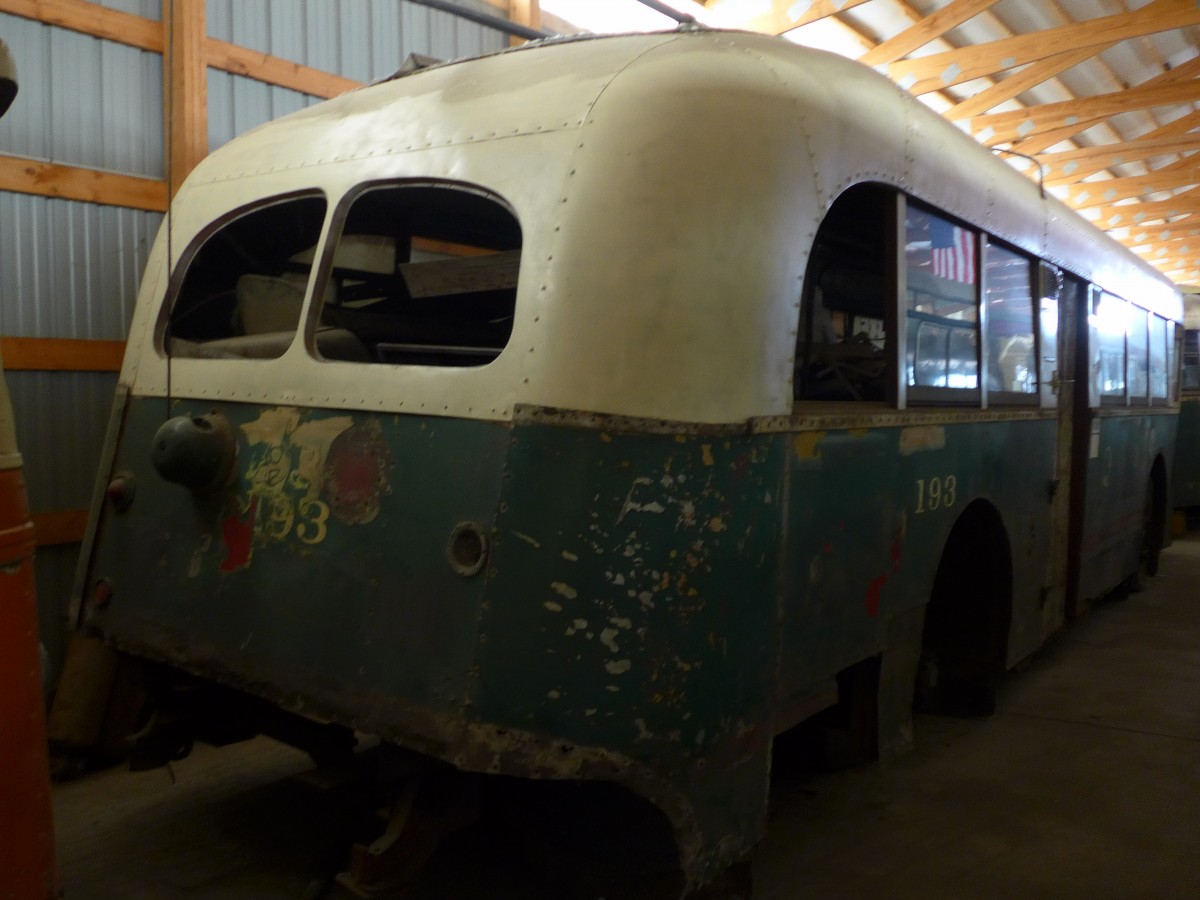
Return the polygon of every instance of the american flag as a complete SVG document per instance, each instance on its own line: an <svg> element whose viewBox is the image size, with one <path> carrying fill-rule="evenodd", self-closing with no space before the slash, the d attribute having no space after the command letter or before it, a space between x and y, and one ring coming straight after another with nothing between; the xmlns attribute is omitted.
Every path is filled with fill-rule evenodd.
<svg viewBox="0 0 1200 900"><path fill-rule="evenodd" d="M976 279L975 272L975 234L938 218L931 218L930 225L932 263L932 275L966 284L974 284Z"/></svg>

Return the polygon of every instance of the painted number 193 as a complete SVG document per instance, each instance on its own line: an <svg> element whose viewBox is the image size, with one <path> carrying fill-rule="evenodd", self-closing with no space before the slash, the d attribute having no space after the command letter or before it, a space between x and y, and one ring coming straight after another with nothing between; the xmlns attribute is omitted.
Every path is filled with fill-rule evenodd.
<svg viewBox="0 0 1200 900"><path fill-rule="evenodd" d="M955 475L948 475L944 477L935 477L928 479L918 479L916 483L917 489L917 499L915 512L919 514L953 506L956 501L956 490L957 484Z"/></svg>

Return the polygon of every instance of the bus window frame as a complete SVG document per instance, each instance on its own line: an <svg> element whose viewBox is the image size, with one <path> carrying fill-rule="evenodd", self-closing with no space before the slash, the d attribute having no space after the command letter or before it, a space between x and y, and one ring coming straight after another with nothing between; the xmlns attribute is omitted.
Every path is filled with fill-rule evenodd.
<svg viewBox="0 0 1200 900"><path fill-rule="evenodd" d="M326 191L316 186L313 186L260 198L225 212L207 223L195 234L180 253L174 266L170 267L171 243L168 239L167 262L170 272L161 298L153 332L153 348L160 358L165 360L202 359L206 357L186 354L171 354L170 347L172 318L182 288L196 258L212 238L238 219L272 206L307 199L321 199L325 205L315 247L319 259L336 206ZM290 345L295 343L295 335L304 332L317 265L312 265L309 269L298 323ZM238 357L250 362L268 363L281 358L281 355L264 357Z"/></svg>
<svg viewBox="0 0 1200 900"><path fill-rule="evenodd" d="M1100 308L1106 297L1118 302L1128 311L1129 301L1094 284L1089 299L1089 400L1092 407L1128 407L1130 403L1128 376L1128 321L1122 322L1122 358L1120 368L1122 383L1120 392L1104 392L1101 386L1101 377L1103 373L1103 362L1101 358L1100 337Z"/></svg>
<svg viewBox="0 0 1200 900"><path fill-rule="evenodd" d="M1033 390L1026 392L986 389L984 409L991 405L1036 407L1040 405L1041 383L1040 360L1041 356L1040 285L1039 273L1042 260L1012 245L985 232L980 232L984 235L983 249L985 254L994 247L1024 260L1028 266L1030 318L1027 324L1033 341L1034 379ZM981 384L986 385L990 383L990 367L987 350L992 324L987 302L988 276L987 260L986 255L979 265L981 283L979 352L980 356Z"/></svg>
<svg viewBox="0 0 1200 900"><path fill-rule="evenodd" d="M895 264L897 272L897 291L895 296L898 328L896 341L895 378L898 398L903 401L897 408L913 406L930 406L986 408L986 393L983 389L986 377L985 360L981 341L983 280L981 272L982 252L985 232L976 226L947 213L926 202L901 194L903 201L897 204L897 223ZM969 230L974 242L974 319L976 387L964 388L909 384L907 367L909 311L908 306L907 212L910 205L915 209L943 220L957 227Z"/></svg>
<svg viewBox="0 0 1200 900"><path fill-rule="evenodd" d="M348 360L324 355L319 351L317 339L326 302L325 294L334 270L338 249L351 213L356 203L366 195L376 191L418 189L432 189L470 194L487 201L504 210L514 222L521 236L520 253L525 252L525 230L514 206L501 194L480 184L449 179L423 178L381 178L356 183L337 199L330 209L312 272L309 289L314 298L307 307L307 316L302 322L303 343L309 356L323 365L346 363L376 368L387 366L417 367L453 371L460 367L437 363L395 360ZM513 339L511 330L504 344L489 360L462 368L483 369L495 362L505 351ZM520 289L519 280L513 296L512 328L516 328ZM429 344L430 353L455 349L446 345Z"/></svg>

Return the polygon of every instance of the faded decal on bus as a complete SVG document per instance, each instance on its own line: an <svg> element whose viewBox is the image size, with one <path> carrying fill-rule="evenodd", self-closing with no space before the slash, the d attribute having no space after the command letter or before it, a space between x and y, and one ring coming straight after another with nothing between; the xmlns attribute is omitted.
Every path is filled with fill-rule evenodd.
<svg viewBox="0 0 1200 900"><path fill-rule="evenodd" d="M252 451L242 478L243 490L231 501L229 513L220 525L227 553L219 568L228 574L250 565L255 547L274 542L294 541L307 546L325 541L331 518L345 525L367 524L378 516L382 497L390 491L391 455L377 421L355 424L350 416L308 418L297 408L277 408L264 411L257 420L240 426Z"/></svg>

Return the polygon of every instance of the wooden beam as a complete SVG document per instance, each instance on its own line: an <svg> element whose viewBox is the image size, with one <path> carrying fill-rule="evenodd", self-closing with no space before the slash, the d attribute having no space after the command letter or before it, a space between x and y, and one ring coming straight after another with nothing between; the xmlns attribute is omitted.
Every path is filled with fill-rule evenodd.
<svg viewBox="0 0 1200 900"><path fill-rule="evenodd" d="M1200 9L1194 0L1154 0L1139 10L1011 37L987 43L892 63L888 68L889 76L916 95L926 93L1038 61L1062 52L1064 48L1100 47L1131 38L1200 24Z"/></svg>
<svg viewBox="0 0 1200 900"><path fill-rule="evenodd" d="M126 345L124 341L50 338L13 337L0 337L0 354L3 358L5 371L56 371L120 372Z"/></svg>
<svg viewBox="0 0 1200 900"><path fill-rule="evenodd" d="M720 0L709 5L709 9L716 14L724 16L729 26L773 34L779 34L834 15L863 4L869 0L795 0L770 0L768 11L760 13L761 4L749 6L742 0ZM754 10L752 15L742 15L746 10Z"/></svg>
<svg viewBox="0 0 1200 900"><path fill-rule="evenodd" d="M860 56L858 61L871 66L879 66L889 64L938 38L959 25L991 7L998 0L952 0L947 5L928 16L916 22L903 31Z"/></svg>
<svg viewBox="0 0 1200 900"><path fill-rule="evenodd" d="M1171 166L1142 175L1080 183L1067 193L1066 202L1077 210L1115 203L1124 199L1138 198L1144 195L1195 186L1200 180L1200 157L1188 157L1178 162L1184 164Z"/></svg>
<svg viewBox="0 0 1200 900"><path fill-rule="evenodd" d="M971 124L980 140L995 144L1025 139L1062 128L1075 127L1077 132L1087 128L1088 120L1105 119L1116 114L1153 107L1200 101L1200 80L1193 79L1181 83L1161 84L1152 86L1140 85L1125 91L1118 91L1074 100L1051 103L1019 110L994 113L975 117Z"/></svg>
<svg viewBox="0 0 1200 900"><path fill-rule="evenodd" d="M1106 230L1122 227L1136 227L1167 219L1193 215L1200 212L1200 189L1193 188L1167 201L1164 201L1097 207L1098 217L1092 221L1099 227ZM1172 223L1173 227L1179 223Z"/></svg>
<svg viewBox="0 0 1200 900"><path fill-rule="evenodd" d="M1194 129L1200 128L1200 112L1193 112L1146 135L1128 141L1084 147L1072 150L1043 154L1037 158L1044 167L1047 186L1078 182L1096 172L1116 166L1144 160L1161 155L1184 153L1200 149L1200 133L1192 133Z"/></svg>
<svg viewBox="0 0 1200 900"><path fill-rule="evenodd" d="M164 116L166 132L167 172L170 196L174 197L187 175L208 153L207 73L204 49L206 29L205 0L163 0L162 8L167 38L164 54Z"/></svg>
<svg viewBox="0 0 1200 900"><path fill-rule="evenodd" d="M94 37L105 39L146 50L162 53L164 44L164 33L162 23L139 16L104 7L96 3L83 0L0 0L0 12L71 30Z"/></svg>
<svg viewBox="0 0 1200 900"><path fill-rule="evenodd" d="M542 29L540 0L509 0L507 13L510 21L531 28ZM509 38L509 46L517 46L527 43L524 39L514 35Z"/></svg>
<svg viewBox="0 0 1200 900"><path fill-rule="evenodd" d="M37 546L52 546L79 543L83 540L88 518L88 509L76 509L42 513L33 513L30 517L34 526L35 538Z"/></svg>
<svg viewBox="0 0 1200 900"><path fill-rule="evenodd" d="M164 181L38 161L24 158L0 155L0 190L160 212L166 210L166 186Z"/></svg>
<svg viewBox="0 0 1200 900"><path fill-rule="evenodd" d="M209 37L205 43L204 55L207 65L217 69L322 98L331 98L362 86L360 82Z"/></svg>
<svg viewBox="0 0 1200 900"><path fill-rule="evenodd" d="M1035 63L958 103L942 114L950 120L966 119L985 112L1048 80L1061 72L1092 58L1096 52L1094 48L1086 48L1056 55Z"/></svg>

